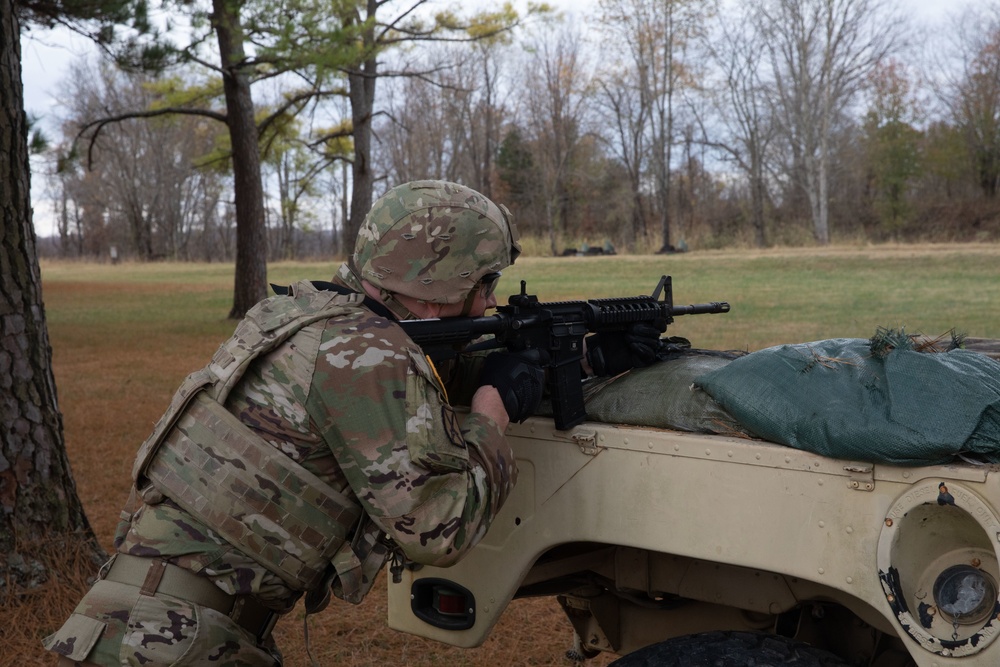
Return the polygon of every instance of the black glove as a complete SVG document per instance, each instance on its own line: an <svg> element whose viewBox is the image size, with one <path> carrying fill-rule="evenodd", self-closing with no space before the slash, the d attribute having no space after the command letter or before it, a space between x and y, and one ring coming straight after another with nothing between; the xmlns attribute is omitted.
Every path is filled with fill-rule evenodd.
<svg viewBox="0 0 1000 667"><path fill-rule="evenodd" d="M480 386L491 385L497 389L511 421L522 422L536 411L542 398L545 376L544 370L535 362L521 354L506 352L494 352L487 356L481 372Z"/></svg>
<svg viewBox="0 0 1000 667"><path fill-rule="evenodd" d="M587 359L596 376L610 376L617 375L633 368L647 366L655 360L660 344L660 330L647 323L640 322L630 325L626 331L608 331L596 333L586 338L587 350Z"/></svg>

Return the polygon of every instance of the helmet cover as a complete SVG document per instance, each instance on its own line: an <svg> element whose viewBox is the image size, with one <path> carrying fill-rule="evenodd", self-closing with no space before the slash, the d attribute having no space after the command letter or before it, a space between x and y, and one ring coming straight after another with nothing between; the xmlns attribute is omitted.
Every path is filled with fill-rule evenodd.
<svg viewBox="0 0 1000 667"><path fill-rule="evenodd" d="M435 303L455 303L463 301L483 275L501 270L512 264L520 252L517 231L509 211L469 187L446 181L420 180L393 187L375 202L360 228L353 256L354 264L362 278L385 291Z"/></svg>

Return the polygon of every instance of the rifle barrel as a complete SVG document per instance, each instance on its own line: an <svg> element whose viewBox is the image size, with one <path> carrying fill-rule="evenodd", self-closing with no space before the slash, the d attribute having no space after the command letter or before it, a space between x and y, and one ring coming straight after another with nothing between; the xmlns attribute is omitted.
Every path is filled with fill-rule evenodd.
<svg viewBox="0 0 1000 667"><path fill-rule="evenodd" d="M672 306L670 312L672 316L686 315L691 314L711 314L726 313L730 311L730 304L727 302L710 302L712 303L695 304L684 306Z"/></svg>

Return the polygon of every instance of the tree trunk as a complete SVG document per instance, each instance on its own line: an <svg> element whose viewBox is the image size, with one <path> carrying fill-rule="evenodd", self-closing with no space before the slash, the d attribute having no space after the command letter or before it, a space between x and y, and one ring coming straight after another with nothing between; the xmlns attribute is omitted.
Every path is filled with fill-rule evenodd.
<svg viewBox="0 0 1000 667"><path fill-rule="evenodd" d="M552 256L559 256L556 240L556 233L551 197L547 196L545 198L545 211L546 227L549 239L550 249Z"/></svg>
<svg viewBox="0 0 1000 667"><path fill-rule="evenodd" d="M763 168L758 158L754 157L752 161L751 176L750 180L752 211L752 224L754 231L755 244L759 248L764 248L768 246L765 223L765 211L766 183Z"/></svg>
<svg viewBox="0 0 1000 667"><path fill-rule="evenodd" d="M362 74L350 74L349 78L353 125L354 153L354 160L352 164L352 194L350 206L350 216L344 229L343 240L344 247L350 250L365 217L371 208L373 200L374 176L371 163L372 110L376 79Z"/></svg>
<svg viewBox="0 0 1000 667"><path fill-rule="evenodd" d="M660 114L661 153L657 159L663 161L660 199L662 208L660 229L661 235L661 253L673 252L673 248L670 229L671 225L671 214L670 210L672 190L672 176L671 172L673 136L673 101L676 79L674 57L674 41L675 37L674 16L676 9L672 3L666 3L667 27L664 41L665 79L666 114Z"/></svg>
<svg viewBox="0 0 1000 667"><path fill-rule="evenodd" d="M638 239L645 235L645 216L643 208L643 201L638 174L632 181L632 191L633 205L631 215L631 219L626 240L626 247L631 252L636 251Z"/></svg>
<svg viewBox="0 0 1000 667"><path fill-rule="evenodd" d="M351 252L360 227L373 202L374 175L372 168L371 152L372 134L372 119L378 70L373 19L380 3L375 0L368 0L366 17L372 20L364 32L362 48L366 56L360 71L352 71L348 74L349 96L352 113L352 134L354 145L354 160L352 164L352 195L350 207L350 216L343 229L342 244L346 252Z"/></svg>
<svg viewBox="0 0 1000 667"><path fill-rule="evenodd" d="M0 97L0 266L0 556L0 605L8 593L44 582L49 574L40 558L46 548L51 551L54 538L72 533L91 548L95 557L102 555L77 495L63 441L61 415L58 409L42 295L29 188L28 132L20 70L20 28L12 2L0 2L0 88L5 94Z"/></svg>
<svg viewBox="0 0 1000 667"><path fill-rule="evenodd" d="M353 73L349 76L353 126L354 158L352 165L352 194L350 206L350 216L343 230L343 246L350 250L365 217L371 208L373 200L374 176L371 163L372 110L376 78ZM365 72L369 69L366 65Z"/></svg>
<svg viewBox="0 0 1000 667"><path fill-rule="evenodd" d="M213 0L213 20L221 55L224 89L227 111L227 122L231 139L234 180L236 227L236 249L234 301L229 318L240 319L254 305L266 296L267 284L267 246L260 161L260 151L249 78L243 70L245 57L238 5L230 0Z"/></svg>
<svg viewBox="0 0 1000 667"><path fill-rule="evenodd" d="M333 256L338 256L345 252L350 253L353 249L353 244L347 242L345 236L345 229L348 223L349 207L348 191L349 183L349 175L350 167L346 162L342 164L342 185L340 195L340 218L339 233L337 233L337 225L333 224Z"/></svg>
<svg viewBox="0 0 1000 667"><path fill-rule="evenodd" d="M664 166L665 172L663 176L662 189L660 197L661 202L660 223L661 244L660 253L673 252L673 246L671 242L671 217L670 206L671 200L672 180L670 170L670 157L671 151L668 138L667 147L667 155L666 162Z"/></svg>
<svg viewBox="0 0 1000 667"><path fill-rule="evenodd" d="M828 245L830 242L829 219L829 205L830 201L829 190L829 176L826 147L819 159L819 172L818 176L819 200L818 218L816 224L816 239L820 245Z"/></svg>

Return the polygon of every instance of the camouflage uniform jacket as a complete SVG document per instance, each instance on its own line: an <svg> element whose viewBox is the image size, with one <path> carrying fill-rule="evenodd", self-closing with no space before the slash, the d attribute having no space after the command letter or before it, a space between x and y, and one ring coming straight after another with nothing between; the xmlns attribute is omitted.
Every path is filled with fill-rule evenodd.
<svg viewBox="0 0 1000 667"><path fill-rule="evenodd" d="M411 561L440 566L451 565L480 540L515 483L517 471L512 452L494 420L474 412L458 420L439 375L418 347L397 324L358 304L340 315L304 327L271 352L256 359L229 395L225 407L271 444L336 490L353 499ZM119 553L159 558L211 578L218 587L231 595L252 595L280 614L290 610L302 594L168 499L155 505L143 504L120 527L114 544ZM113 655L134 649L138 665L146 661L132 623L112 622L87 660L102 664L120 664ZM93 598L93 589L76 610L82 615L120 621L130 607L124 602ZM471 374L459 368L450 376L466 395L474 386ZM337 281L355 290L361 287L346 266L338 274ZM262 664L245 656L212 664Z"/></svg>

